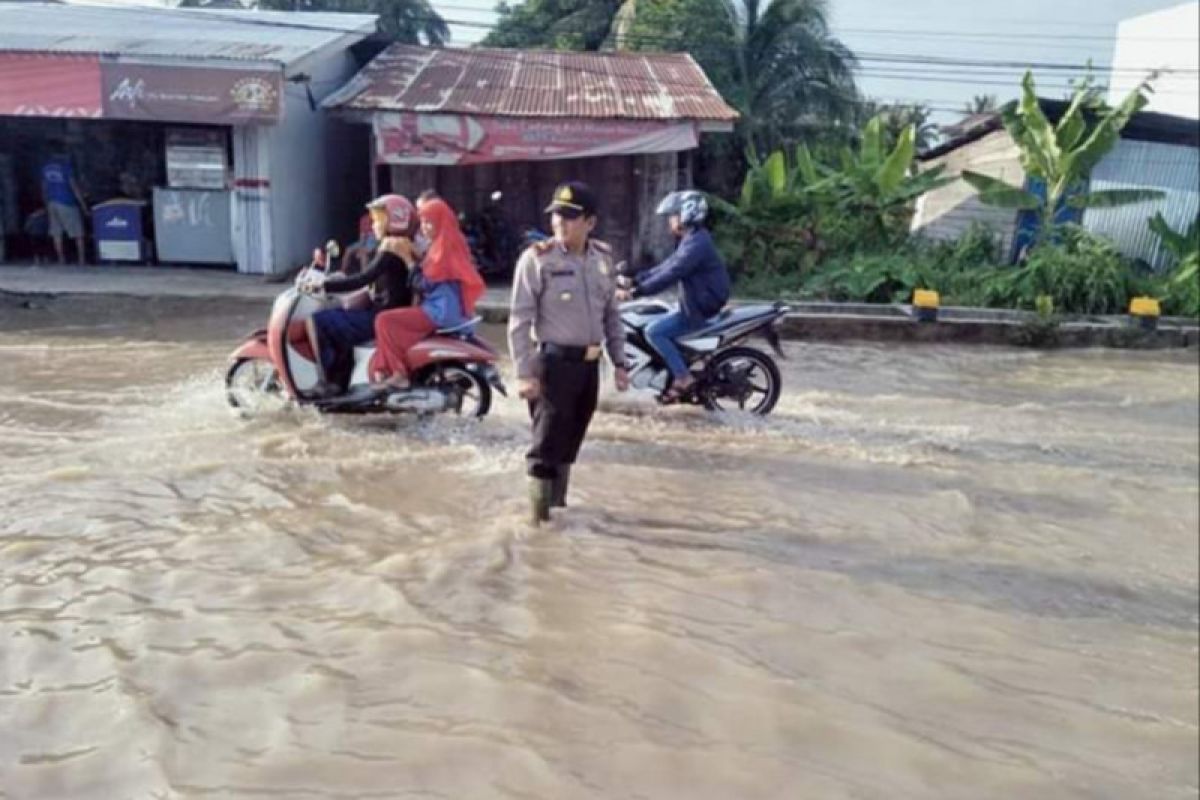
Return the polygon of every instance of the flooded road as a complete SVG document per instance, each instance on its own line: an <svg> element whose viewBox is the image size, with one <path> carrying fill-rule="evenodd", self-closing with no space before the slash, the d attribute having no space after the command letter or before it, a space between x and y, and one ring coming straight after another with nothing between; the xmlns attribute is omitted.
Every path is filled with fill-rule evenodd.
<svg viewBox="0 0 1200 800"><path fill-rule="evenodd" d="M1196 355L789 343L782 403L770 419L719 418L607 394L578 469L572 507L548 528L526 527L522 453L529 439L523 408L501 398L485 422L335 419L293 410L243 422L226 409L221 379L226 354L266 313L255 305L67 300L0 306L0 798L739 798L1194 798L1198 790L1198 374Z"/></svg>

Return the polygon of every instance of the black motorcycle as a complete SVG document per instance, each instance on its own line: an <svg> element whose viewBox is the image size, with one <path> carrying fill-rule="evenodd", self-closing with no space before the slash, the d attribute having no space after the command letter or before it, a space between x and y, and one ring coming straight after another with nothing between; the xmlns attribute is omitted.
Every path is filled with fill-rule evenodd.
<svg viewBox="0 0 1200 800"><path fill-rule="evenodd" d="M762 416L771 413L783 391L780 370L771 355L746 344L752 337L761 336L779 358L785 358L775 326L791 310L783 302L728 307L700 328L677 339L676 344L697 382L677 402L701 405L710 410L720 411L737 409ZM677 306L655 299L635 299L621 305L621 317L625 332L625 351L632 389L655 393L662 403L671 382L670 372L662 358L646 338L646 328L664 315L677 310ZM618 282L627 284L628 278L622 275Z"/></svg>

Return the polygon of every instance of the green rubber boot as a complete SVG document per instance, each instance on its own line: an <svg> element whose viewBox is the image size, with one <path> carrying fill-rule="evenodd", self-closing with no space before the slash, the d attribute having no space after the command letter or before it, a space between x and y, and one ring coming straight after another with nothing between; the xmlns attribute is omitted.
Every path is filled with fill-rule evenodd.
<svg viewBox="0 0 1200 800"><path fill-rule="evenodd" d="M553 481L553 489L550 504L550 508L566 508L566 497L569 485L570 475L571 469L570 465L563 465L558 468L558 475Z"/></svg>
<svg viewBox="0 0 1200 800"><path fill-rule="evenodd" d="M531 522L535 527L550 519L550 508L553 495L554 480L550 479L530 478L529 491L531 506Z"/></svg>

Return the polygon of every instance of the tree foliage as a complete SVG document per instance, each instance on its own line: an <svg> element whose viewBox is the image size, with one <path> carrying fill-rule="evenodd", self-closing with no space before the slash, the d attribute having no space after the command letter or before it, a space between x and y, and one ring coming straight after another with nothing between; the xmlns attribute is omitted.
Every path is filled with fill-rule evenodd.
<svg viewBox="0 0 1200 800"><path fill-rule="evenodd" d="M317 11L372 14L379 15L379 31L401 42L434 46L441 46L450 40L450 30L446 23L427 0L259 0L257 4L261 9L292 11Z"/></svg>

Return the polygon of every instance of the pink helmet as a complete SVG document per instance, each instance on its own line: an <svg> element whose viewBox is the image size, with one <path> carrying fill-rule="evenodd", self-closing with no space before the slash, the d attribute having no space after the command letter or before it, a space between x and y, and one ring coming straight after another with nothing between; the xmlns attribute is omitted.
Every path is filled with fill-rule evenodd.
<svg viewBox="0 0 1200 800"><path fill-rule="evenodd" d="M366 208L374 214L382 213L386 215L386 234L393 236L403 236L412 238L419 229L420 224L416 209L408 199L401 195L393 194L385 194L367 203Z"/></svg>

